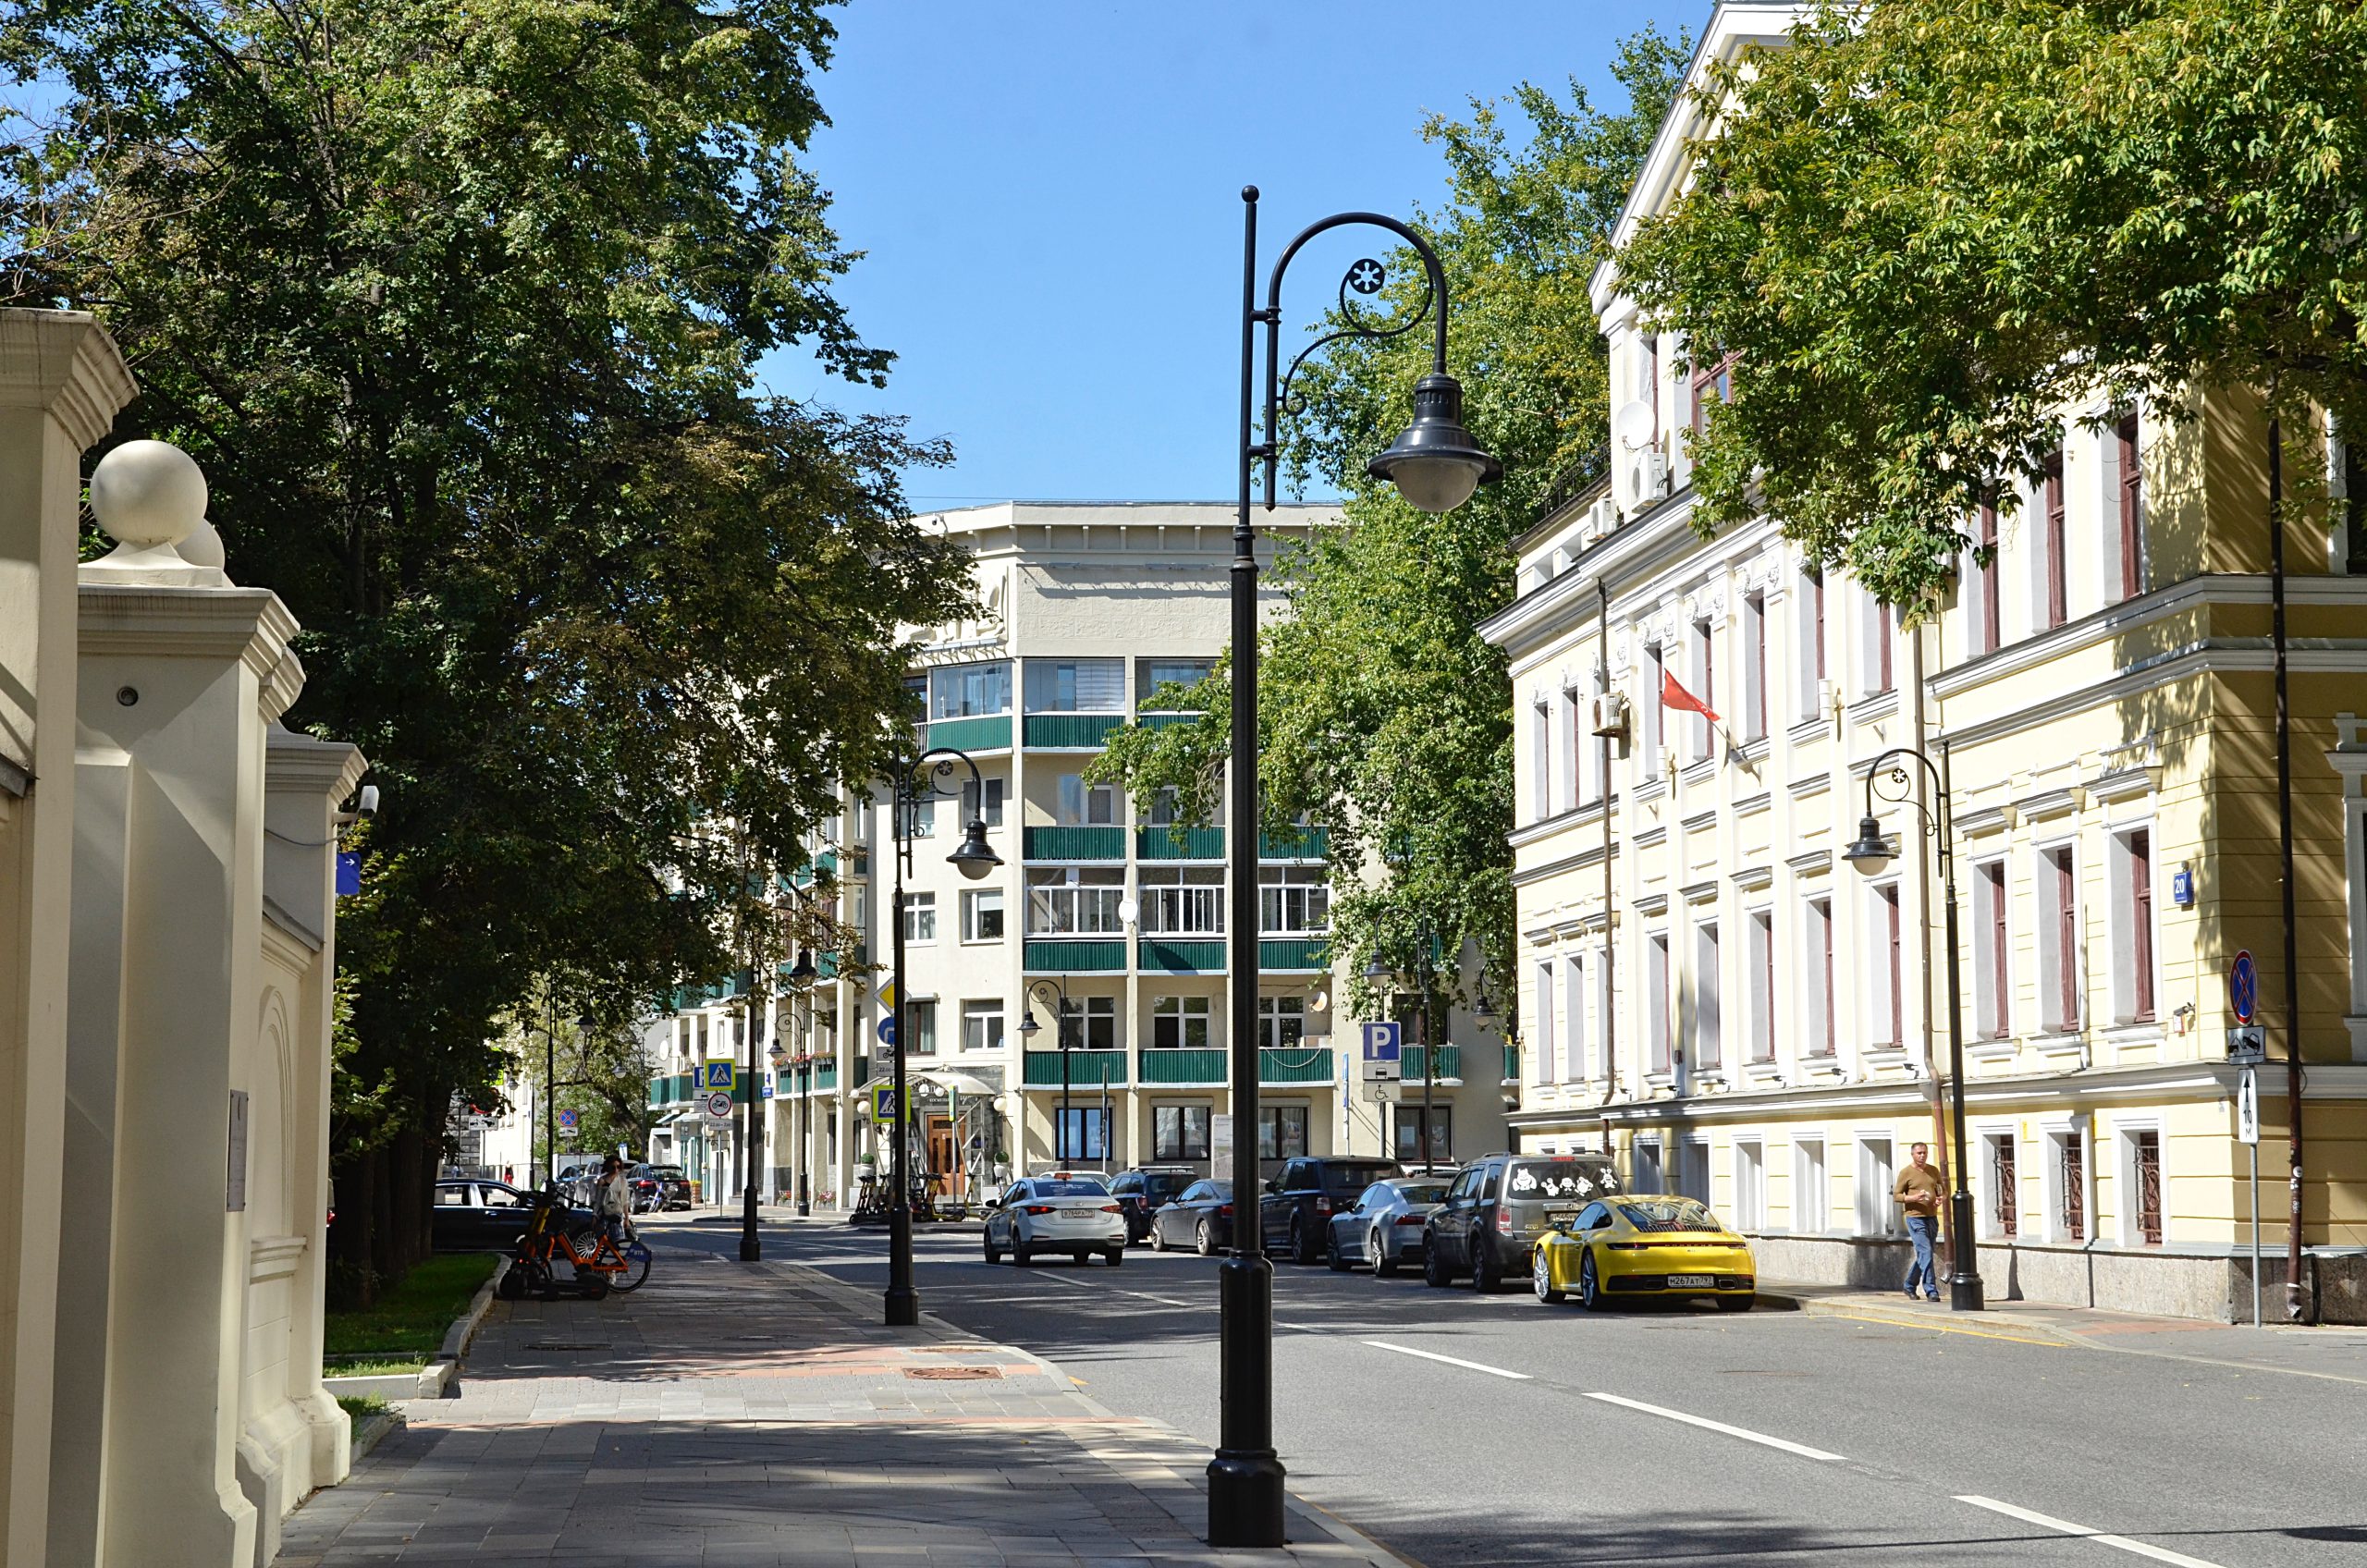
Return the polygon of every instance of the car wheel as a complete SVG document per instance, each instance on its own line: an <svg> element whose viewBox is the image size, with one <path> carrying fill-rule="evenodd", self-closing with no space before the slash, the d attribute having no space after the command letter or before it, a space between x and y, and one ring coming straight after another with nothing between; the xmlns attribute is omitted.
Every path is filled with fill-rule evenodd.
<svg viewBox="0 0 2367 1568"><path fill-rule="evenodd" d="M1001 1250L994 1244L989 1234L984 1239L984 1261L990 1265L1000 1265L1002 1256Z"/></svg>
<svg viewBox="0 0 2367 1568"><path fill-rule="evenodd" d="M1124 1259L1124 1250L1123 1245L1110 1249L1104 1254L1106 1263L1112 1268L1122 1266Z"/></svg>
<svg viewBox="0 0 2367 1568"><path fill-rule="evenodd" d="M1385 1250L1383 1233L1377 1228L1368 1234L1367 1246L1375 1276L1381 1278L1392 1277L1398 1270L1397 1261Z"/></svg>
<svg viewBox="0 0 2367 1568"><path fill-rule="evenodd" d="M1755 1304L1755 1293L1723 1293L1715 1298L1717 1308L1723 1312L1738 1313L1749 1311Z"/></svg>
<svg viewBox="0 0 2367 1568"><path fill-rule="evenodd" d="M1441 1250L1433 1243L1426 1245L1423 1266L1425 1284L1434 1288L1444 1288L1452 1283L1453 1277L1446 1268Z"/></svg>
<svg viewBox="0 0 2367 1568"><path fill-rule="evenodd" d="M1325 1261L1329 1268L1336 1273L1349 1271L1350 1263L1341 1248L1338 1228L1332 1227L1327 1229L1327 1243L1325 1252Z"/></svg>
<svg viewBox="0 0 2367 1568"><path fill-rule="evenodd" d="M1024 1241L1015 1241L1012 1252L1012 1259L1015 1266L1024 1268L1031 1266L1034 1260L1033 1249Z"/></svg>
<svg viewBox="0 0 2367 1568"><path fill-rule="evenodd" d="M1165 1252L1168 1246L1161 1225L1154 1220L1149 1231L1148 1241L1150 1248L1155 1252Z"/></svg>
<svg viewBox="0 0 2367 1568"><path fill-rule="evenodd" d="M1539 1301L1549 1305L1557 1305L1565 1301L1565 1292L1552 1286L1551 1266L1549 1249L1541 1244L1533 1251L1532 1271L1532 1283L1535 1293Z"/></svg>
<svg viewBox="0 0 2367 1568"><path fill-rule="evenodd" d="M1311 1265L1318 1259L1312 1239L1307 1235L1303 1217L1294 1216L1289 1228L1289 1255L1293 1262L1302 1265Z"/></svg>
<svg viewBox="0 0 2367 1568"><path fill-rule="evenodd" d="M1216 1246L1212 1222L1204 1219L1198 1222L1196 1231L1196 1244L1198 1255L1205 1257L1215 1256L1218 1250Z"/></svg>
<svg viewBox="0 0 2367 1568"><path fill-rule="evenodd" d="M1599 1312L1604 1310L1608 1304L1600 1282L1598 1269L1593 1252L1589 1247L1582 1256L1578 1283L1578 1294L1581 1305L1588 1311Z"/></svg>
<svg viewBox="0 0 2367 1568"><path fill-rule="evenodd" d="M1472 1284L1476 1292L1482 1294L1494 1293L1501 1286L1501 1275L1494 1258L1492 1245L1483 1238L1476 1242L1473 1251Z"/></svg>

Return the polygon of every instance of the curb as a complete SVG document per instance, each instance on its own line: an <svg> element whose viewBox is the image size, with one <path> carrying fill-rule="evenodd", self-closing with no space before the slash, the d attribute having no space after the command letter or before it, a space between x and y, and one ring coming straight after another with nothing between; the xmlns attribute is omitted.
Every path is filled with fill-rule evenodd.
<svg viewBox="0 0 2367 1568"><path fill-rule="evenodd" d="M499 1259L495 1269L472 1299L467 1311L449 1327L439 1349L433 1359L436 1363L455 1363L462 1358L495 1298L497 1286L512 1265L513 1259L505 1256ZM423 1391L422 1397L437 1397Z"/></svg>
<svg viewBox="0 0 2367 1568"><path fill-rule="evenodd" d="M495 1299L496 1289L513 1261L504 1256L473 1297L464 1314L448 1327L440 1347L417 1374L398 1373L349 1377L323 1376L322 1387L333 1396L362 1397L372 1395L396 1401L443 1399L458 1381L459 1364Z"/></svg>
<svg viewBox="0 0 2367 1568"><path fill-rule="evenodd" d="M1948 1320L1958 1315L1876 1302L1834 1298L1761 1288L1757 1296L1760 1304L1815 1316L1881 1323L1895 1326L1960 1332L1970 1331L1964 1325ZM1988 1332L2017 1338L2040 1340L2067 1348L2094 1348L2091 1341L2080 1335L2048 1323L2012 1318L2000 1319L1982 1313L1981 1319L1993 1327Z"/></svg>
<svg viewBox="0 0 2367 1568"><path fill-rule="evenodd" d="M405 1418L399 1411L388 1410L370 1417L352 1429L350 1440L349 1473L389 1434L406 1426Z"/></svg>

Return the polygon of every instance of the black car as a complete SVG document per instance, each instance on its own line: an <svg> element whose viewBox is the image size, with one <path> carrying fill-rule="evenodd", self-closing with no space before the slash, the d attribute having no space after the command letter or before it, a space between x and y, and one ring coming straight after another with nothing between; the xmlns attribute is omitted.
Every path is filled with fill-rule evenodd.
<svg viewBox="0 0 2367 1568"><path fill-rule="evenodd" d="M509 1249L513 1247L531 1216L529 1194L505 1183L487 1180L446 1179L436 1182L431 1221L431 1249L440 1253ZM570 1229L574 1231L594 1221L589 1210L570 1209Z"/></svg>
<svg viewBox="0 0 2367 1568"><path fill-rule="evenodd" d="M1374 1182L1402 1174L1398 1162L1380 1158L1333 1156L1290 1158L1269 1186L1261 1206L1263 1240L1268 1250L1306 1266L1320 1261L1332 1214L1339 1208L1353 1205L1360 1194Z"/></svg>
<svg viewBox="0 0 2367 1568"><path fill-rule="evenodd" d="M1479 1292L1493 1292L1505 1280L1527 1278L1536 1243L1559 1221L1576 1217L1591 1200L1621 1190L1613 1162L1603 1154L1524 1155L1499 1153L1473 1161L1457 1175L1440 1208L1428 1218L1423 1272L1427 1284L1441 1287L1466 1274Z"/></svg>
<svg viewBox="0 0 2367 1568"><path fill-rule="evenodd" d="M1191 1246L1203 1256L1210 1256L1231 1246L1234 1210L1232 1182L1202 1179L1190 1184L1179 1195L1152 1212L1148 1235L1152 1250L1163 1251L1172 1247Z"/></svg>
<svg viewBox="0 0 2367 1568"><path fill-rule="evenodd" d="M629 1178L633 1194L633 1207L636 1212L687 1210L693 1207L691 1183L683 1168L678 1165L659 1165L641 1164L630 1168Z"/></svg>
<svg viewBox="0 0 2367 1568"><path fill-rule="evenodd" d="M1172 1165L1137 1167L1122 1172L1112 1182L1110 1189L1125 1214L1130 1243L1140 1242L1150 1233L1152 1215L1158 1208L1174 1198L1196 1179L1196 1173L1190 1167Z"/></svg>

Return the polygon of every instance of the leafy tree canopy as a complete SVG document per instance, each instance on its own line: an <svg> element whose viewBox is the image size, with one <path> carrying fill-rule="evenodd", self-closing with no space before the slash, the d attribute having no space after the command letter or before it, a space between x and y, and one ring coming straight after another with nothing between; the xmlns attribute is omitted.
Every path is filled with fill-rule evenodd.
<svg viewBox="0 0 2367 1568"><path fill-rule="evenodd" d="M1513 911L1506 836L1512 824L1511 704L1502 655L1475 628L1514 596L1512 538L1599 472L1607 418L1606 360L1585 289L1643 155L1683 73L1688 44L1649 29L1624 42L1613 67L1629 103L1607 110L1574 81L1566 97L1526 84L1513 102L1529 134L1516 145L1500 106L1478 103L1468 121L1432 117L1424 130L1447 159L1449 203L1414 221L1440 252L1452 299L1451 365L1466 387L1466 423L1505 464L1506 479L1445 517L1421 515L1366 477L1363 465L1404 426L1413 382L1429 368L1429 337L1343 340L1300 372L1297 417L1282 433L1292 467L1341 491L1348 521L1278 565L1293 610L1261 638L1261 780L1269 827L1282 831L1298 813L1329 827L1336 949L1358 974L1369 953L1409 966L1423 925L1450 957L1476 939L1502 983L1509 974ZM1223 668L1196 689L1151 704L1202 707L1200 722L1155 730L1134 727L1115 733L1096 776L1127 780L1140 801L1172 787L1188 819L1211 815L1228 746L1229 674ZM1421 268L1409 251L1394 257L1384 299L1403 311L1419 308Z"/></svg>
<svg viewBox="0 0 2367 1568"><path fill-rule="evenodd" d="M1987 498L2011 507L2017 481L2057 444L2064 406L2144 398L2175 414L2196 386L2245 383L2288 413L2312 401L2361 429L2367 400L2367 11L2312 0L1885 0L1872 6L1831 5L1797 31L1792 42L1715 72L1701 101L1715 133L1697 147L1696 180L1667 214L1646 223L1618 259L1626 285L1662 327L1740 356L1733 400L1713 410L1696 449L1697 519L1709 529L1772 511L1787 533L1900 605L1917 605L1944 580L1966 541L1961 521Z"/></svg>

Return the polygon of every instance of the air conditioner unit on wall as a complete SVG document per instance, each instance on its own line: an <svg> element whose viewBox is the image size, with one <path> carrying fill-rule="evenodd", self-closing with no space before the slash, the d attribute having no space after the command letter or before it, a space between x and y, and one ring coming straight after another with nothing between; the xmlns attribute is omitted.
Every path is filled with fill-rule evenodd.
<svg viewBox="0 0 2367 1568"><path fill-rule="evenodd" d="M1637 509L1665 496L1668 487L1668 464L1666 455L1656 447L1639 452L1635 459L1631 493L1637 498Z"/></svg>
<svg viewBox="0 0 2367 1568"><path fill-rule="evenodd" d="M1628 729L1628 712L1626 701L1619 692L1608 692L1593 697L1591 706L1591 732L1599 737L1624 738Z"/></svg>
<svg viewBox="0 0 2367 1568"><path fill-rule="evenodd" d="M1617 506L1609 496L1599 498L1586 512L1582 527L1583 537L1589 544L1600 541L1616 529L1619 516Z"/></svg>

